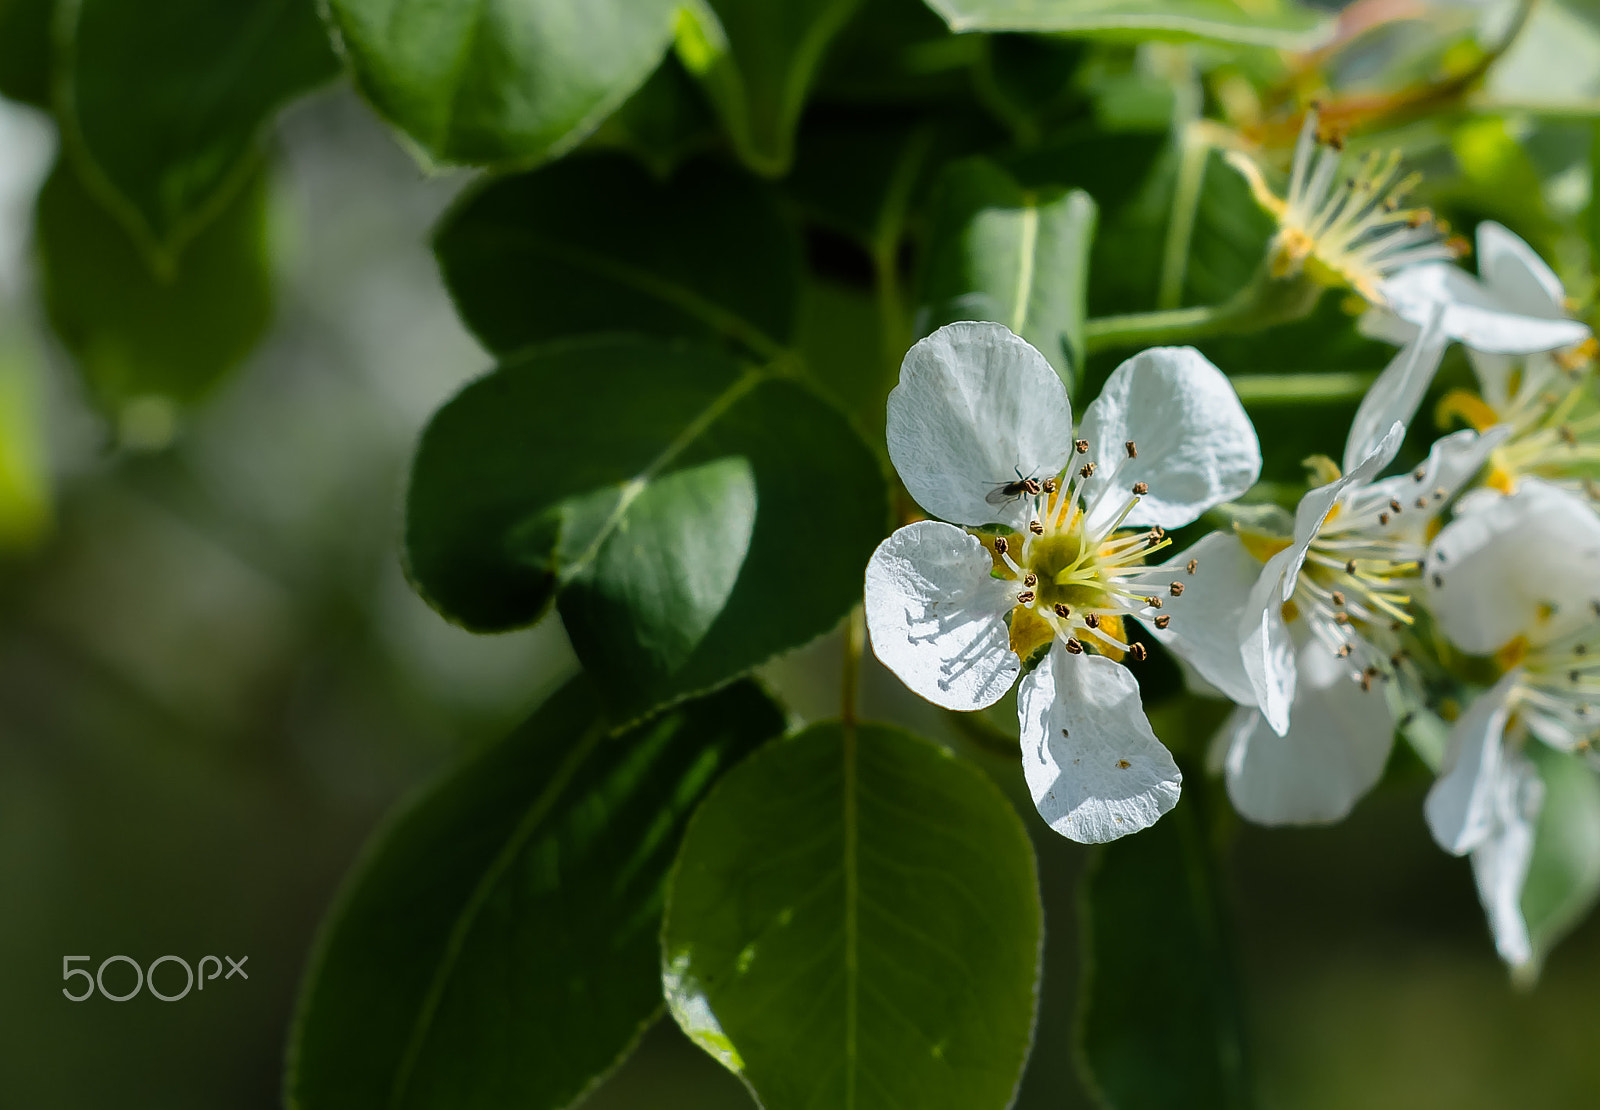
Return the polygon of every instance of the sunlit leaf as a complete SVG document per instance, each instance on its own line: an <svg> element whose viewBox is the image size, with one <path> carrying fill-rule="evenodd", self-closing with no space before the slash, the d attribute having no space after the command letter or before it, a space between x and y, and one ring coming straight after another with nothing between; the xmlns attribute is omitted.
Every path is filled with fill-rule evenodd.
<svg viewBox="0 0 1600 1110"><path fill-rule="evenodd" d="M85 182L159 260L165 261L225 205L231 193L255 172L253 147L266 122L283 103L336 75L337 63L311 0L148 0L134 5L116 0L70 0L58 25L58 110Z"/></svg>
<svg viewBox="0 0 1600 1110"><path fill-rule="evenodd" d="M581 677L565 687L510 736L422 794L380 834L351 878L327 926L303 993L292 1037L288 1092L294 1110L558 1109L567 1106L623 1056L661 1007L657 938L667 873L689 814L722 771L783 728L780 712L752 684L739 684L617 735L608 731L591 684Z"/></svg>
<svg viewBox="0 0 1600 1110"><path fill-rule="evenodd" d="M403 130L435 161L473 163L537 160L565 153L593 129L651 75L671 41L679 0L524 0L507 4L440 3L435 0L328 0L328 9L357 82L379 112Z"/></svg>
<svg viewBox="0 0 1600 1110"><path fill-rule="evenodd" d="M826 1107L1000 1110L1010 1104L1030 1042L1035 1010L1042 920L1032 848L1015 810L981 773L926 741L887 727L825 724L763 750L732 772L704 803L683 840L662 932L663 977L672 1014L693 1039L748 1083L766 1110Z"/></svg>
<svg viewBox="0 0 1600 1110"><path fill-rule="evenodd" d="M51 515L51 494L45 442L45 413L42 395L42 357L19 322L0 309L0 552L29 546L37 541L48 527Z"/></svg>
<svg viewBox="0 0 1600 1110"><path fill-rule="evenodd" d="M533 622L554 600L579 658L604 682L605 697L622 712L637 712L722 682L832 628L860 595L862 568L886 525L884 482L871 454L841 414L798 383L706 350L627 337L552 345L517 356L467 388L436 414L422 439L411 478L406 535L410 572L421 591L447 616L477 630L498 630Z"/></svg>
<svg viewBox="0 0 1600 1110"><path fill-rule="evenodd" d="M1324 37L1326 24L1314 13L1287 3L1248 7L1226 0L926 0L957 31L1006 31L1108 34L1131 37L1161 36L1202 39L1287 49L1310 49Z"/></svg>
<svg viewBox="0 0 1600 1110"><path fill-rule="evenodd" d="M507 352L548 339L624 330L658 335L731 339L768 358L792 340L800 265L799 243L762 182L708 161L687 166L667 182L658 181L632 160L616 154L573 158L529 173L497 179L470 195L445 218L434 245L444 276L464 320L492 350Z"/></svg>
<svg viewBox="0 0 1600 1110"><path fill-rule="evenodd" d="M989 320L1003 324L1043 352L1071 389L1084 357L1083 328L1088 263L1097 210L1093 201L1083 190L1027 190L991 161L974 159L955 164L944 175L931 217L932 231L920 319L924 334L956 320Z"/></svg>

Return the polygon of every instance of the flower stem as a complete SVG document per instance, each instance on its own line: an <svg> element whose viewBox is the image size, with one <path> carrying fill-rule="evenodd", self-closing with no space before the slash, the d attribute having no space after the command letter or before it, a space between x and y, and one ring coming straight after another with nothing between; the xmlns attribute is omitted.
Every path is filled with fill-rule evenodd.
<svg viewBox="0 0 1600 1110"><path fill-rule="evenodd" d="M1171 309L1094 318L1085 323L1086 347L1091 353L1110 348L1147 345L1160 342L1203 337L1225 329L1232 323L1235 313L1232 304Z"/></svg>
<svg viewBox="0 0 1600 1110"><path fill-rule="evenodd" d="M1248 406L1259 407L1288 404L1352 402L1360 400L1378 377L1376 371L1332 371L1326 372L1247 374L1232 376L1230 380L1243 403Z"/></svg>

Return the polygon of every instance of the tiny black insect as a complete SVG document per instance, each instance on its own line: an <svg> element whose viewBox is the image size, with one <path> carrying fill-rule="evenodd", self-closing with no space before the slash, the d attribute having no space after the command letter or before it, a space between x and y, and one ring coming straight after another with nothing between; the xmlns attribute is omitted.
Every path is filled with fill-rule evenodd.
<svg viewBox="0 0 1600 1110"><path fill-rule="evenodd" d="M994 505L1008 504L1023 496L1038 496L1044 487L1036 477L1022 477L1019 472L1016 480L998 484L985 498L988 503Z"/></svg>

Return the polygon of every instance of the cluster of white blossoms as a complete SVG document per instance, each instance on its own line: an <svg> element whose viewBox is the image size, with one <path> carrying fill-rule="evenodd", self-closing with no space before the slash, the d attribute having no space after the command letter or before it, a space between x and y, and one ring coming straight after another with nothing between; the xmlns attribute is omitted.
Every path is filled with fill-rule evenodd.
<svg viewBox="0 0 1600 1110"><path fill-rule="evenodd" d="M1440 773L1426 803L1427 823L1442 848L1469 856L1499 952L1515 966L1537 959L1520 907L1544 791L1532 745L1583 760L1600 725L1600 471L1600 404L1591 385L1595 341L1566 311L1561 283L1528 246L1502 227L1479 228L1479 278L1421 247L1401 268L1371 273L1367 332L1405 344L1359 406L1341 459L1311 458L1312 486L1295 507L1225 505L1255 484L1261 462L1256 435L1226 376L1192 348L1150 349L1118 366L1075 430L1065 388L1042 355L1000 325L968 322L943 327L910 350L888 407L888 450L908 491L931 517L899 529L874 553L866 574L866 615L876 655L916 692L949 710L992 706L1017 680L1020 745L1026 780L1041 815L1057 831L1078 841L1103 842L1148 827L1177 802L1182 776L1148 722L1128 663L1146 655L1129 622L1176 654L1202 682L1238 704L1212 749L1236 810L1265 825L1338 821L1383 775L1397 727L1427 712L1450 734L1442 750L1420 752ZM1469 425L1441 436L1416 467L1387 474L1450 343L1464 346L1481 388L1447 394L1436 416ZM1233 523L1172 555L1167 533L1218 507ZM1303 208L1327 186L1303 142L1295 161Z"/></svg>

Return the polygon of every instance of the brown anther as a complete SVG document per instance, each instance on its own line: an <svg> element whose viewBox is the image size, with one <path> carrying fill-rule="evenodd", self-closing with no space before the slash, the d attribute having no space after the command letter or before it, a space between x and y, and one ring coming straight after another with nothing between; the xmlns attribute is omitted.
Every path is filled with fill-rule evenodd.
<svg viewBox="0 0 1600 1110"><path fill-rule="evenodd" d="M1162 630L1167 629L1171 621L1171 616L1167 614L1163 614L1155 618L1154 623L1156 628Z"/></svg>
<svg viewBox="0 0 1600 1110"><path fill-rule="evenodd" d="M1169 586L1169 591L1172 596L1177 597L1183 594L1185 587L1181 581L1172 581Z"/></svg>
<svg viewBox="0 0 1600 1110"><path fill-rule="evenodd" d="M1396 652L1390 656L1390 666L1398 670L1405 656L1404 652Z"/></svg>
<svg viewBox="0 0 1600 1110"><path fill-rule="evenodd" d="M1428 499L1424 496L1418 496L1414 502L1416 509L1426 509L1428 505Z"/></svg>
<svg viewBox="0 0 1600 1110"><path fill-rule="evenodd" d="M1344 568L1346 573L1350 575L1356 574L1357 570L1356 560L1352 559L1347 561Z"/></svg>
<svg viewBox="0 0 1600 1110"><path fill-rule="evenodd" d="M1083 644L1076 638L1069 637L1066 641L1064 646L1070 654L1078 655L1084 652Z"/></svg>
<svg viewBox="0 0 1600 1110"><path fill-rule="evenodd" d="M1582 656L1587 654L1588 650L1587 645L1583 643L1579 643L1574 645L1573 651L1575 655Z"/></svg>
<svg viewBox="0 0 1600 1110"><path fill-rule="evenodd" d="M1084 622L1087 627L1091 629L1098 628L1100 621L1099 615L1093 613L1089 613L1084 618Z"/></svg>
<svg viewBox="0 0 1600 1110"><path fill-rule="evenodd" d="M1368 667L1363 671L1360 679L1360 683L1363 691L1370 691L1373 679L1379 676L1380 673L1376 667Z"/></svg>
<svg viewBox="0 0 1600 1110"><path fill-rule="evenodd" d="M1352 622L1349 613L1341 610L1335 614L1334 619L1337 624L1342 625L1348 625Z"/></svg>
<svg viewBox="0 0 1600 1110"><path fill-rule="evenodd" d="M1092 463L1085 463L1080 469L1080 477L1087 479L1093 475L1096 469L1096 464Z"/></svg>
<svg viewBox="0 0 1600 1110"><path fill-rule="evenodd" d="M1390 514L1386 512L1380 512L1378 515L1378 519L1380 526L1386 526L1389 522Z"/></svg>
<svg viewBox="0 0 1600 1110"><path fill-rule="evenodd" d="M1031 604L1036 598L1034 591L1026 590L1018 595L1017 600L1018 604L1025 605Z"/></svg>
<svg viewBox="0 0 1600 1110"><path fill-rule="evenodd" d="M1163 601L1159 596L1151 595L1144 599L1147 605L1152 608L1159 609L1163 607Z"/></svg>
<svg viewBox="0 0 1600 1110"><path fill-rule="evenodd" d="M1439 487L1434 489L1432 496L1436 500L1443 500L1447 495L1446 491L1441 487Z"/></svg>
<svg viewBox="0 0 1600 1110"><path fill-rule="evenodd" d="M1087 440L1083 439L1079 439L1075 441L1075 449L1077 453L1084 454L1087 452L1089 445Z"/></svg>
<svg viewBox="0 0 1600 1110"><path fill-rule="evenodd" d="M1131 459L1137 458L1137 449L1135 441L1130 440L1125 442L1125 447L1128 457Z"/></svg>
<svg viewBox="0 0 1600 1110"><path fill-rule="evenodd" d="M1192 575L1196 572L1198 563L1196 559L1190 559L1185 567L1188 574Z"/></svg>
<svg viewBox="0 0 1600 1110"><path fill-rule="evenodd" d="M994 540L994 548L997 554L1004 555L1008 552L1008 540L1004 537L996 537Z"/></svg>
<svg viewBox="0 0 1600 1110"><path fill-rule="evenodd" d="M1142 662L1146 660L1148 656L1147 650L1143 644L1136 642L1130 646L1128 654L1135 662Z"/></svg>
<svg viewBox="0 0 1600 1110"><path fill-rule="evenodd" d="M1024 586L1031 588L1037 586L1037 576L1034 572L1030 571L1024 575L1023 582Z"/></svg>
<svg viewBox="0 0 1600 1110"><path fill-rule="evenodd" d="M1041 487L1045 493L1054 493L1058 488L1058 480L1054 477L1050 477L1043 480Z"/></svg>
<svg viewBox="0 0 1600 1110"><path fill-rule="evenodd" d="M1028 526L1031 533L1035 535L1042 535L1044 531L1042 523L1036 520L1031 520Z"/></svg>
<svg viewBox="0 0 1600 1110"><path fill-rule="evenodd" d="M1426 465L1419 465L1412 473L1414 480L1420 483L1425 480L1426 474Z"/></svg>
<svg viewBox="0 0 1600 1110"><path fill-rule="evenodd" d="M1336 654L1341 658L1348 657L1352 652L1352 645L1349 643L1345 643L1341 645Z"/></svg>
<svg viewBox="0 0 1600 1110"><path fill-rule="evenodd" d="M1072 611L1070 607L1064 603L1057 602L1053 607L1054 614L1062 619L1070 619Z"/></svg>
<svg viewBox="0 0 1600 1110"><path fill-rule="evenodd" d="M1442 576L1435 572L1432 576L1432 583L1435 588L1442 588L1443 583Z"/></svg>
<svg viewBox="0 0 1600 1110"><path fill-rule="evenodd" d="M1340 591L1333 591L1331 595L1333 601L1336 606L1345 606L1345 595Z"/></svg>
<svg viewBox="0 0 1600 1110"><path fill-rule="evenodd" d="M1136 495L1141 496L1148 494L1149 488L1146 482L1141 481L1134 484L1131 488L1131 492Z"/></svg>
<svg viewBox="0 0 1600 1110"><path fill-rule="evenodd" d="M1394 499L1392 498L1390 502L1390 508L1393 513L1398 514L1402 511L1402 506L1398 499Z"/></svg>
<svg viewBox="0 0 1600 1110"><path fill-rule="evenodd" d="M1446 250L1456 259L1462 259L1468 257L1472 252L1472 244L1462 236L1452 236L1445 243Z"/></svg>
<svg viewBox="0 0 1600 1110"><path fill-rule="evenodd" d="M1575 684L1580 682L1582 677L1581 672L1575 669L1570 671L1568 677L1570 682Z"/></svg>
<svg viewBox="0 0 1600 1110"><path fill-rule="evenodd" d="M1151 534L1158 540L1164 538L1166 534L1164 528L1159 525L1153 525L1150 530Z"/></svg>

